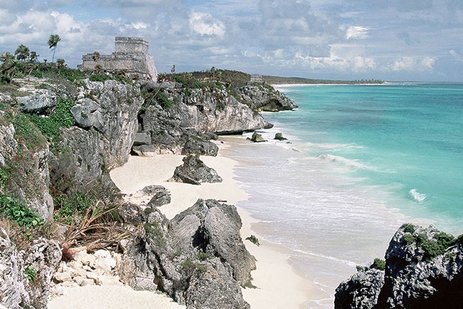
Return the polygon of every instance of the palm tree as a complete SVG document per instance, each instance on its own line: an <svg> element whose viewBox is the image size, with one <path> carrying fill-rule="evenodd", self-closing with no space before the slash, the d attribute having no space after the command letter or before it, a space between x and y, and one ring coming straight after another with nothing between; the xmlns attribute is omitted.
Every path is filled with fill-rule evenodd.
<svg viewBox="0 0 463 309"><path fill-rule="evenodd" d="M36 62L39 56L35 51L31 51L29 57L29 61L32 62Z"/></svg>
<svg viewBox="0 0 463 309"><path fill-rule="evenodd" d="M20 45L19 45L15 52L16 59L22 61L26 60L29 56L30 55L30 51L28 47L22 44Z"/></svg>
<svg viewBox="0 0 463 309"><path fill-rule="evenodd" d="M59 35L57 34L53 34L49 36L48 44L50 49L53 49L52 63L53 63L55 55L56 48L58 43L61 39Z"/></svg>

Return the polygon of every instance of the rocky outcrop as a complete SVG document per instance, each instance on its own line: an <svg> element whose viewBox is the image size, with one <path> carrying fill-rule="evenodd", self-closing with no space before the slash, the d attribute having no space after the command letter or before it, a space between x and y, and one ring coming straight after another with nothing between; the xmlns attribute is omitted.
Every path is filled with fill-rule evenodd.
<svg viewBox="0 0 463 309"><path fill-rule="evenodd" d="M153 83L146 83L143 87L146 99L143 111L139 115L139 133L149 134L140 139L140 145L136 145L133 150L140 154L159 153L176 153L189 154L194 153L204 155L217 155L217 146L207 140L214 138L214 134L222 134L241 133L271 126L263 117L238 100L223 87L183 88L180 84L172 83L157 84Z"/></svg>
<svg viewBox="0 0 463 309"><path fill-rule="evenodd" d="M261 134L260 134L256 132L254 132L251 137L252 138L247 138L253 142L258 143L262 142L266 142L268 141L264 139Z"/></svg>
<svg viewBox="0 0 463 309"><path fill-rule="evenodd" d="M138 84L131 85L111 80L103 82L93 82L86 80L80 88L76 104L72 110L77 126L61 130L61 140L57 148L61 151L55 154L52 167L53 183L60 191L64 192L69 189L76 190L84 190L105 182L110 183L107 173L110 169L121 165L126 162L131 151L138 125L137 116L143 102Z"/></svg>
<svg viewBox="0 0 463 309"><path fill-rule="evenodd" d="M39 138L34 137L35 132L26 132L33 141L28 143L16 136L16 130L15 126L24 126L28 124L27 119L22 118L22 122L10 123L0 114L0 167L7 171L6 178L3 185L10 195L24 202L32 209L44 219L49 219L52 217L54 206L53 200L49 192L50 179L48 162L50 153L48 145L43 137Z"/></svg>
<svg viewBox="0 0 463 309"><path fill-rule="evenodd" d="M385 255L386 259L385 271L380 273L370 270L363 269L349 280L341 284L336 290L335 303L335 308L458 308L463 300L461 292L463 285L463 246L461 238L457 239L432 227L425 228L408 224L401 227L396 233L390 243ZM381 284L381 276L384 276L384 284Z"/></svg>
<svg viewBox="0 0 463 309"><path fill-rule="evenodd" d="M11 160L15 154L17 149L18 144L14 137L15 132L15 128L11 123L6 125L0 125L0 167L5 165L6 160Z"/></svg>
<svg viewBox="0 0 463 309"><path fill-rule="evenodd" d="M0 304L8 308L46 308L50 289L51 280L61 259L61 251L57 243L43 238L38 239L33 241L30 247L25 251L17 249L8 236L4 229L0 229Z"/></svg>
<svg viewBox="0 0 463 309"><path fill-rule="evenodd" d="M190 184L199 185L202 183L211 183L222 182L222 178L219 176L215 170L205 165L198 155L189 155L183 158L184 163L180 166L176 167L174 174L170 181L181 182Z"/></svg>
<svg viewBox="0 0 463 309"><path fill-rule="evenodd" d="M47 114L56 104L57 99L56 94L51 91L47 89L37 89L29 91L32 92L26 96L20 97L17 98L20 108L23 112L34 113Z"/></svg>
<svg viewBox="0 0 463 309"><path fill-rule="evenodd" d="M266 83L254 84L251 83L247 85L238 89L241 100L246 104L252 109L256 111L264 111L275 112L285 110L292 110L298 107L297 105L283 94Z"/></svg>
<svg viewBox="0 0 463 309"><path fill-rule="evenodd" d="M214 200L199 200L195 205L178 215L169 222L157 209L153 209L149 212L144 211L145 221L144 226L145 236L125 246L125 252L120 267L120 272L122 280L137 289L159 290L165 292L181 304L185 304L189 308L249 308L248 304L243 300L240 287L250 281L250 271L255 268L255 260L245 248L240 236L241 221L235 207L230 205L222 204Z"/></svg>

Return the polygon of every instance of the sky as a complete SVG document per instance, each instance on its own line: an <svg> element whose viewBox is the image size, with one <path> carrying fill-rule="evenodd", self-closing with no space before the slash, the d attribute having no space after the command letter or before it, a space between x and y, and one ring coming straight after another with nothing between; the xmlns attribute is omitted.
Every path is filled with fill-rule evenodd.
<svg viewBox="0 0 463 309"><path fill-rule="evenodd" d="M192 0L0 0L0 52L13 52L19 44L24 44L39 54L41 59L52 59L47 43L50 34L58 34L62 39L56 50L56 57L65 59L69 67L74 67L81 62L81 55L98 51L101 55L114 52L114 36L133 36L142 37L150 43L150 51L154 58L159 72L169 72L172 65L176 65L177 71L207 70L213 67L245 71L249 73L312 78L345 79L417 80L426 81L454 81L463 82L463 0L219 0L213 1Z"/></svg>

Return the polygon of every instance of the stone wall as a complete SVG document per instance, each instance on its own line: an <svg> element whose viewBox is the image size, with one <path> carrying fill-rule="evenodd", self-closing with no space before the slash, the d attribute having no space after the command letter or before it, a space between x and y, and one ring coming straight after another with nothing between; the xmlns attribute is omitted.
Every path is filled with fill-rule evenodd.
<svg viewBox="0 0 463 309"><path fill-rule="evenodd" d="M115 44L115 52L110 55L99 55L95 57L94 53L87 54L82 57L83 63L77 67L82 70L87 71L95 71L98 65L100 70L111 72L124 72L134 77L141 79L151 79L157 82L157 73L153 59L149 54L149 47L148 42L140 38L126 37L116 37Z"/></svg>

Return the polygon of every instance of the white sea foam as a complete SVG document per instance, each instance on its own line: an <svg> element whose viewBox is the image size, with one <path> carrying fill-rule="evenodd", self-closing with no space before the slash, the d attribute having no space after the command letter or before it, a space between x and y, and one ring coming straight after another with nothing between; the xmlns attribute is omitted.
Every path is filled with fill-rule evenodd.
<svg viewBox="0 0 463 309"><path fill-rule="evenodd" d="M355 160L345 158L345 157L328 154L324 154L317 157L324 160L333 162L338 163L349 168L356 169L371 169L366 165L361 163Z"/></svg>
<svg viewBox="0 0 463 309"><path fill-rule="evenodd" d="M356 267L357 263L356 263L352 261L341 259L332 256L328 256L323 254L308 252L303 250L297 249L292 250L295 252L304 254L312 256L319 258L330 260L335 262L350 266L351 267Z"/></svg>
<svg viewBox="0 0 463 309"><path fill-rule="evenodd" d="M427 197L426 194L422 193L420 193L414 188L409 191L409 195L417 202L420 203L424 201Z"/></svg>

